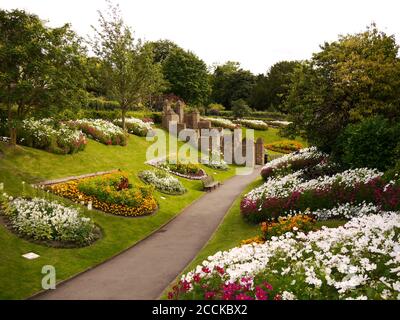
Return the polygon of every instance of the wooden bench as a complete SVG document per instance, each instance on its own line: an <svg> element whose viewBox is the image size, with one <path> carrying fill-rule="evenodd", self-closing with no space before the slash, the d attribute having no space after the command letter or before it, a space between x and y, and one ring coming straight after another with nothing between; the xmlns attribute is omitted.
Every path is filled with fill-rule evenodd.
<svg viewBox="0 0 400 320"><path fill-rule="evenodd" d="M206 176L206 177L201 179L203 183L203 189L208 192L214 189L220 185L220 183L219 181L215 181L213 177L211 176Z"/></svg>

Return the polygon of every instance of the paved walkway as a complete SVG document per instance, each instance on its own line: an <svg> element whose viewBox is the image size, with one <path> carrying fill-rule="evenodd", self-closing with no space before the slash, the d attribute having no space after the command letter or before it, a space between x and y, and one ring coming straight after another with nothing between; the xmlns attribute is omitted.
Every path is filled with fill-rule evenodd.
<svg viewBox="0 0 400 320"><path fill-rule="evenodd" d="M163 291L197 254L209 239L234 201L248 184L257 178L260 169L255 169L251 175L236 176L224 182L222 186L211 192L206 194L186 208L181 214L159 231L116 257L59 285L56 290L50 290L35 297L35 299L157 299Z"/></svg>

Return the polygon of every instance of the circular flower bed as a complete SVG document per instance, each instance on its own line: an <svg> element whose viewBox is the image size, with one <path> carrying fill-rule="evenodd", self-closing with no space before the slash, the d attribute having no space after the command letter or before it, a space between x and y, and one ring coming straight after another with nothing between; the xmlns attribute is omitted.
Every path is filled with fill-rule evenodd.
<svg viewBox="0 0 400 320"><path fill-rule="evenodd" d="M64 183L55 184L45 187L50 191L58 195L69 199L77 203L87 204L91 202L93 208L112 214L126 216L141 216L153 213L157 208L157 204L153 194L153 186L138 185L132 186L129 182L126 175L122 173L108 174L101 176L69 181Z"/></svg>
<svg viewBox="0 0 400 320"><path fill-rule="evenodd" d="M51 202L44 199L36 198L30 199L9 197L4 194L1 200L3 212L12 229L22 236L38 241L45 242L48 244L58 246L84 246L89 244L98 239L100 235L100 231L89 218L82 217L76 209L66 207L54 201Z"/></svg>
<svg viewBox="0 0 400 320"><path fill-rule="evenodd" d="M146 170L139 172L138 176L141 180L154 186L159 191L167 194L178 195L185 193L187 191L179 180L168 173L164 171L160 170Z"/></svg>
<svg viewBox="0 0 400 320"><path fill-rule="evenodd" d="M295 234L288 232L279 237L274 237L262 244L243 245L211 256L192 271L184 275L169 296L176 299L261 299L273 297L279 299L333 299L400 299L400 257L399 252L400 212L380 212L376 214L354 218L341 227L335 228L325 228L305 234L301 232Z"/></svg>
<svg viewBox="0 0 400 320"><path fill-rule="evenodd" d="M177 162L178 163L173 163L169 162L165 159L154 159L147 162L146 163L155 167L161 169L174 174L181 177L193 180L200 180L207 176L206 172L197 164Z"/></svg>

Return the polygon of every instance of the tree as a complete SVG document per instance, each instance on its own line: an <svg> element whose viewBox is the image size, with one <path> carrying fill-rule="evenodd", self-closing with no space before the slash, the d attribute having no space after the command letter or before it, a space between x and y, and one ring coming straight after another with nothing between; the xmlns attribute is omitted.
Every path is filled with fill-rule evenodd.
<svg viewBox="0 0 400 320"><path fill-rule="evenodd" d="M167 93L174 93L190 104L205 104L209 98L210 92L210 86L208 73L206 64L193 53L179 48L174 48L163 62L163 73L165 78L169 83L170 86Z"/></svg>
<svg viewBox="0 0 400 320"><path fill-rule="evenodd" d="M248 105L245 100L241 99L237 99L239 100L234 100L232 103L232 109L233 115L236 119L245 117L246 116L250 114L251 110L251 109Z"/></svg>
<svg viewBox="0 0 400 320"><path fill-rule="evenodd" d="M379 30L373 25L364 32L353 35L340 36L338 41L323 44L319 53L315 53L310 61L306 61L294 73L293 80L287 102L287 107L294 122L294 126L298 132L303 132L309 141L327 151L331 151L336 142L338 134L350 123L354 123L373 115L380 115L393 119L400 118L400 63L397 57L398 51L394 36L389 36Z"/></svg>
<svg viewBox="0 0 400 320"><path fill-rule="evenodd" d="M164 61L168 56L172 50L180 48L179 47L179 46L173 42L169 40L160 40L156 41L146 43L150 46L153 53L154 61L156 63L163 63Z"/></svg>
<svg viewBox="0 0 400 320"><path fill-rule="evenodd" d="M49 28L35 15L19 10L6 11L0 9L0 102L7 108L11 145L15 145L17 140L17 125L29 114L48 114L58 108L75 108L84 102L86 94L84 89L86 75L85 66L86 52L80 40L67 24L59 28Z"/></svg>
<svg viewBox="0 0 400 320"><path fill-rule="evenodd" d="M223 65L216 67L212 77L212 100L225 106L231 109L233 101L241 99L248 101L256 81L256 78L250 71L241 69L239 63L237 62L228 61Z"/></svg>
<svg viewBox="0 0 400 320"><path fill-rule="evenodd" d="M153 54L150 46L143 45L141 40L134 41L132 30L124 23L118 6L113 6L109 2L109 9L106 16L99 10L99 29L93 28L96 34L94 40L91 41L95 53L101 59L102 67L103 83L107 93L108 98L119 102L121 111L122 125L123 129L126 130L125 121L126 113L130 107L134 106L148 98L151 94L156 92L161 88L162 82L161 65L153 63Z"/></svg>

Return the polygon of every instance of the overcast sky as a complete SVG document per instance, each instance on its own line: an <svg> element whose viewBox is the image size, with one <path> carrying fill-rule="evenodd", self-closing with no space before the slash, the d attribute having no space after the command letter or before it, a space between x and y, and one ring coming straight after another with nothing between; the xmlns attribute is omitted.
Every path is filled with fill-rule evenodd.
<svg viewBox="0 0 400 320"><path fill-rule="evenodd" d="M338 34L354 33L364 30L372 21L376 22L379 28L389 34L395 34L398 45L400 41L400 0L277 0L271 1L263 0L113 0L119 3L126 23L132 27L137 37L148 40L169 39L186 49L193 51L209 65L230 60L240 62L243 68L248 69L255 73L265 73L272 64L281 60L308 59L314 51L318 51L320 43L337 39ZM30 11L49 21L49 26L58 26L70 21L74 30L82 36L92 33L90 25L97 23L97 10L106 8L104 0L0 0L0 8L5 9L19 8Z"/></svg>

